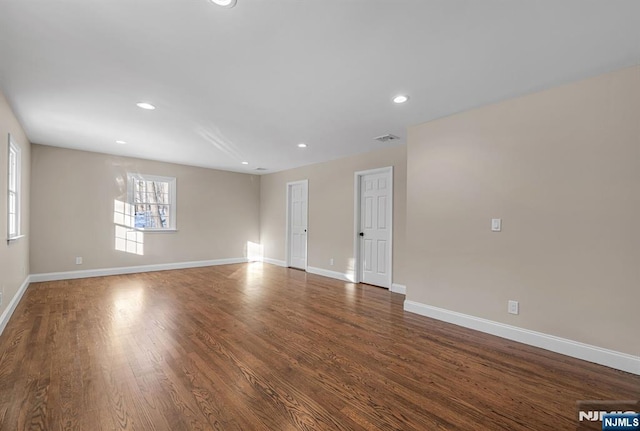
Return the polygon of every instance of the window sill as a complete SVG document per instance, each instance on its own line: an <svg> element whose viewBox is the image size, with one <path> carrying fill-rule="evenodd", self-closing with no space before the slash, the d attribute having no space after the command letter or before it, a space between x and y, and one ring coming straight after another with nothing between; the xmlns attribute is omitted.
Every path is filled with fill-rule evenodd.
<svg viewBox="0 0 640 431"><path fill-rule="evenodd" d="M7 242L8 244L12 242L14 242L20 239L25 237L27 235L18 235L13 237L7 238Z"/></svg>
<svg viewBox="0 0 640 431"><path fill-rule="evenodd" d="M135 228L133 229L140 232L149 233L175 233L179 231L176 229L149 229L139 228Z"/></svg>

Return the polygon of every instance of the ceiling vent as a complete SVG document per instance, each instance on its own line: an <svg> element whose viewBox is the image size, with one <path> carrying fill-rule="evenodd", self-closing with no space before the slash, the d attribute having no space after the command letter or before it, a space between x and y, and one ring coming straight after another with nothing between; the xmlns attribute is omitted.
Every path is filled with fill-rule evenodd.
<svg viewBox="0 0 640 431"><path fill-rule="evenodd" d="M387 143L385 142L395 141L401 139L397 136L392 134L386 134L373 138L376 140L380 142Z"/></svg>
<svg viewBox="0 0 640 431"><path fill-rule="evenodd" d="M266 171L267 169L268 168L259 167L254 170L259 171Z"/></svg>

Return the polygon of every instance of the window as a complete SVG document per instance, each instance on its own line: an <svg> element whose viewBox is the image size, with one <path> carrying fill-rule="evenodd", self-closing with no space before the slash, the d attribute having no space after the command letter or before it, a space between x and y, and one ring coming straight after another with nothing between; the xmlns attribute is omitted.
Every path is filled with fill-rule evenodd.
<svg viewBox="0 0 640 431"><path fill-rule="evenodd" d="M134 219L133 222L135 228L145 230L176 230L176 179L171 177L166 177L136 174L128 174L128 203L132 206Z"/></svg>
<svg viewBox="0 0 640 431"><path fill-rule="evenodd" d="M21 164L20 149L13 141L10 134L9 136L8 173L8 234L8 240L16 239L21 236L20 225L20 210L21 198L20 194L21 170Z"/></svg>

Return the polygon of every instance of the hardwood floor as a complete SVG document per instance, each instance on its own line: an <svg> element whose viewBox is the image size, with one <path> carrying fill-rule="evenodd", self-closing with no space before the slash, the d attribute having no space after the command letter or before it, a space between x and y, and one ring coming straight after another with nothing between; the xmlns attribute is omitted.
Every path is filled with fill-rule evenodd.
<svg viewBox="0 0 640 431"><path fill-rule="evenodd" d="M640 399L640 377L404 312L402 308L404 297L376 287L350 284L293 270L257 263L31 284L0 339L0 429L95 430L473 430L576 430L578 400Z"/></svg>

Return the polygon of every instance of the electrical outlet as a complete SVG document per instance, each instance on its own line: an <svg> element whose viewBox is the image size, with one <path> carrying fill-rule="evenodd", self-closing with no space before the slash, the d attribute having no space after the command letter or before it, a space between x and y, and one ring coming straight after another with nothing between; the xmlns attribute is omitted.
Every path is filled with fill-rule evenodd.
<svg viewBox="0 0 640 431"><path fill-rule="evenodd" d="M329 265L332 266L334 265L334 260L332 257L329 261Z"/></svg>
<svg viewBox="0 0 640 431"><path fill-rule="evenodd" d="M518 313L519 315L519 303L518 301L510 300L508 302L508 313L517 315Z"/></svg>
<svg viewBox="0 0 640 431"><path fill-rule="evenodd" d="M0 304L1 306L3 302L4 290L4 286L2 286L2 288L0 290Z"/></svg>
<svg viewBox="0 0 640 431"><path fill-rule="evenodd" d="M75 263L77 264L75 265L81 265L83 262L83 258L81 257L76 257Z"/></svg>

